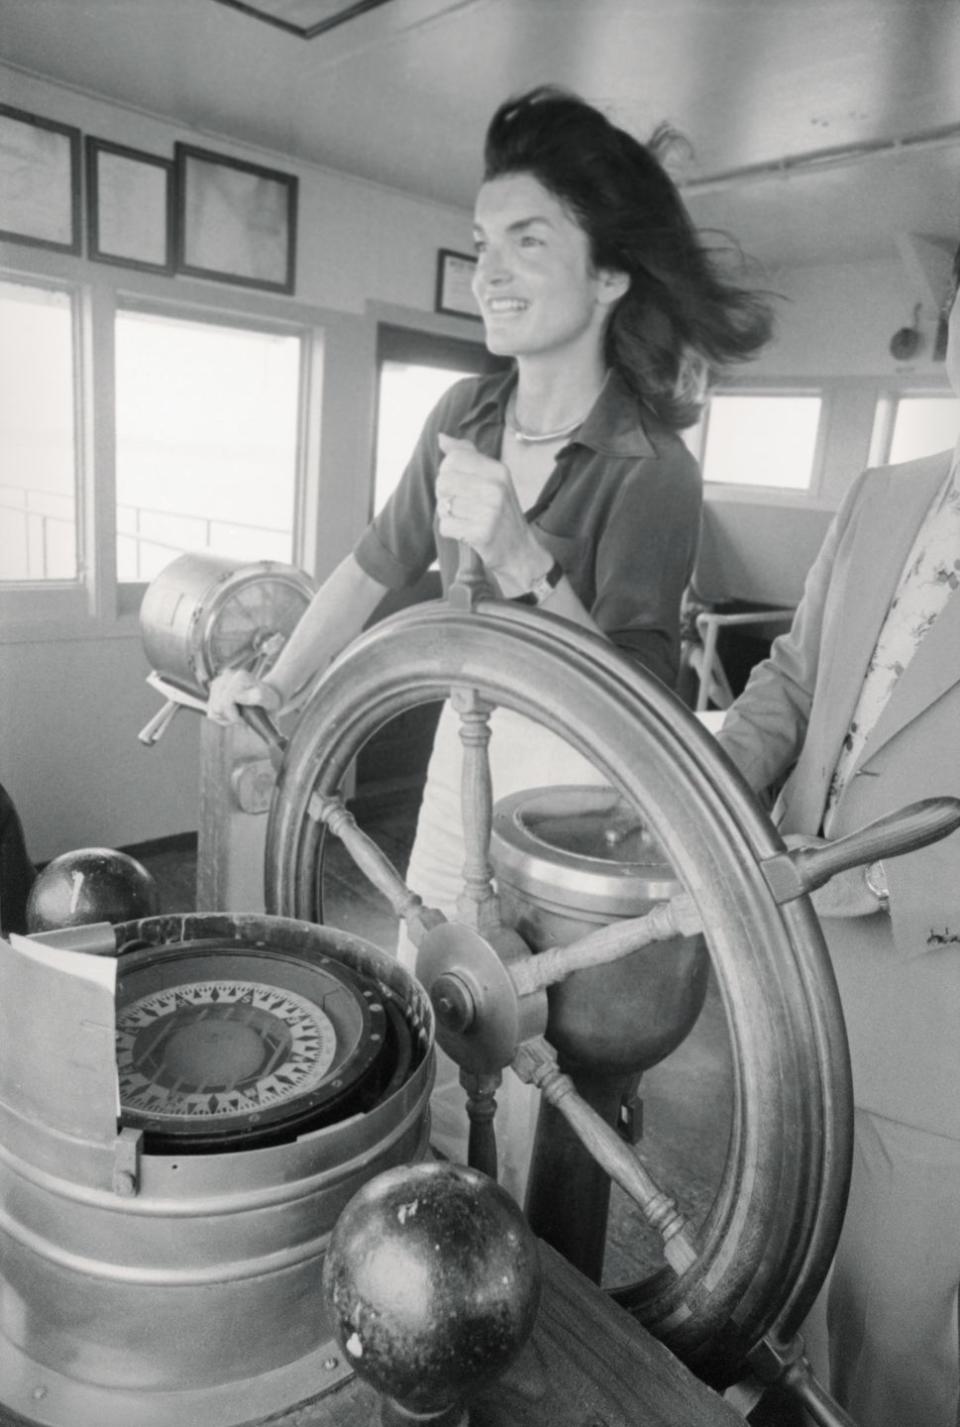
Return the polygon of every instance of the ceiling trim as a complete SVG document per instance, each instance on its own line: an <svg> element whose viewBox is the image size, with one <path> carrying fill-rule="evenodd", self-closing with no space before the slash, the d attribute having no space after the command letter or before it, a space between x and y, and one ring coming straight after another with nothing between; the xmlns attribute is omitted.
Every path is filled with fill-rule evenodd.
<svg viewBox="0 0 960 1427"><path fill-rule="evenodd" d="M253 0L215 0L215 2L243 13L254 19L274 26L306 40L310 40L364 13L391 2L389 0L354 0L350 3L345 3L338 12L310 25L302 25L260 8Z"/></svg>
<svg viewBox="0 0 960 1427"><path fill-rule="evenodd" d="M741 184L772 178L783 178L860 162L866 159L898 156L907 151L914 152L940 148L960 146L960 123L952 123L896 138L865 141L808 151L771 161L718 172L698 178L677 181L677 186L684 192L716 192Z"/></svg>

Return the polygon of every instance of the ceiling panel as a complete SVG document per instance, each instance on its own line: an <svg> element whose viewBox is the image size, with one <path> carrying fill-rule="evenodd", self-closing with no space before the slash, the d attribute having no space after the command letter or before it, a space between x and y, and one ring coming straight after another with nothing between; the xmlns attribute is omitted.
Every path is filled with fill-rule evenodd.
<svg viewBox="0 0 960 1427"><path fill-rule="evenodd" d="M220 135L398 187L433 200L469 207L479 178L481 137L494 107L509 94L547 80L573 87L642 139L664 118L687 135L692 155L674 175L684 184L697 221L729 226L764 261L777 263L893 253L901 229L949 234L960 228L960 7L955 0L395 0L367 8L310 41L214 0L0 0L0 58L23 69L174 119L209 137ZM296 24L309 23L308 0L249 0ZM348 0L328 0L318 8L328 17Z"/></svg>
<svg viewBox="0 0 960 1427"><path fill-rule="evenodd" d="M312 40L341 24L346 23L364 12L390 2L390 0L216 0L216 3L224 4L262 22L273 24L303 38Z"/></svg>

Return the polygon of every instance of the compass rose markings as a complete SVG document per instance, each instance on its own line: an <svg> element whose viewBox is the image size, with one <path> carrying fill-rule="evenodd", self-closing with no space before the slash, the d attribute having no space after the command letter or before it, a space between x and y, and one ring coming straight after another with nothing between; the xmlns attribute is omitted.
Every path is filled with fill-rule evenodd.
<svg viewBox="0 0 960 1427"><path fill-rule="evenodd" d="M248 981L208 980L160 988L118 1008L116 1042L117 1065L122 1104L128 1109L165 1118L213 1118L253 1112L281 1103L321 1085L337 1055L337 1031L318 1003L295 992ZM222 1026L229 1043L230 1025L257 1033L265 1054L255 1073L235 1080L218 1054L216 1026ZM177 1039L199 1033L201 1024L211 1027L210 1066L200 1074L184 1075L177 1053Z"/></svg>

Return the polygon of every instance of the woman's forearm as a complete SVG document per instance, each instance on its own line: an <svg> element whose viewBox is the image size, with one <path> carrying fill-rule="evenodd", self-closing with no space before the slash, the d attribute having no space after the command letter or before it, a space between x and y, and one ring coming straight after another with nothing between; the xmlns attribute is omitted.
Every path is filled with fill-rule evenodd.
<svg viewBox="0 0 960 1427"><path fill-rule="evenodd" d="M557 585L548 599L541 606L546 612L560 616L575 624L605 638L609 638L601 629L578 597L568 579L564 577Z"/></svg>
<svg viewBox="0 0 960 1427"><path fill-rule="evenodd" d="M268 682L282 697L285 704L294 700L314 677L360 632L384 595L386 587L365 573L351 553L339 564L317 592L267 675Z"/></svg>

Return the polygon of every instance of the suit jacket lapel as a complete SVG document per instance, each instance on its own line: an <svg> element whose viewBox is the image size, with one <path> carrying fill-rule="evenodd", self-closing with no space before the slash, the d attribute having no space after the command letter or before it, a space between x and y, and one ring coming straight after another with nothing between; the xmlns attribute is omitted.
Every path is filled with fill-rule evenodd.
<svg viewBox="0 0 960 1427"><path fill-rule="evenodd" d="M864 676L911 544L938 481L898 480L891 494L892 474L884 471L882 480L867 488L868 493L861 506L851 552L845 561L840 549L834 575L836 596L830 600L835 614L826 632L820 668L827 682L819 696L826 696L829 713L824 747L833 768L862 687Z"/></svg>
<svg viewBox="0 0 960 1427"><path fill-rule="evenodd" d="M860 766L864 765L896 733L956 681L956 651L960 630L960 600L952 597L912 658L908 673L898 682L868 738ZM951 461L948 452L938 458L920 463L917 471L897 477L897 502L875 502L885 507L881 518L889 528L882 549L882 588L877 587L878 598L872 607L872 638L868 639L865 658L860 662L859 682L863 676L912 542L930 504L946 476ZM857 683L850 709L851 715L861 683Z"/></svg>
<svg viewBox="0 0 960 1427"><path fill-rule="evenodd" d="M823 712L821 730L804 765L804 801L809 810L808 825L817 826L825 808L828 787L860 693L866 669L916 532L933 496L949 466L949 452L914 464L914 469L891 468L869 483L858 514L858 524L849 555L839 549L834 574L833 617L824 630L819 679L824 681L817 700Z"/></svg>

